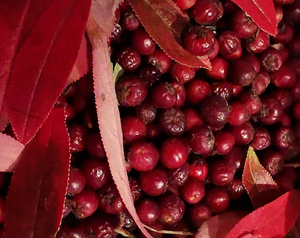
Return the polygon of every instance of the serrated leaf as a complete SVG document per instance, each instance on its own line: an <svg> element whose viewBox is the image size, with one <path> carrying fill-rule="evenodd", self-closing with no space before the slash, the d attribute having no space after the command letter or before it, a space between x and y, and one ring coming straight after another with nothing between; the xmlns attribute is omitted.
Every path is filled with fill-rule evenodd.
<svg viewBox="0 0 300 238"><path fill-rule="evenodd" d="M31 139L45 120L57 98L60 94L65 86L74 64L85 28L90 8L91 0L82 1L78 0L54 0L43 13L35 25L31 30L29 35L22 46L17 55L12 68L12 73L7 95L4 102L7 107L7 113L18 139L25 144Z"/></svg>
<svg viewBox="0 0 300 238"><path fill-rule="evenodd" d="M189 52L184 49L176 40L180 35L183 28L189 24L189 20L187 16L184 15L174 3L173 1L168 0L164 1L156 0L127 0L130 4L136 15L147 32L160 47L169 57L173 59L179 63L187 66L201 68L199 67L210 69L211 65L209 60L207 56L203 56L199 57L193 55Z"/></svg>
<svg viewBox="0 0 300 238"><path fill-rule="evenodd" d="M251 145L248 150L247 157L246 159L242 177L242 181L245 188L248 193L254 208L255 209L273 200L278 197L281 193L278 188L278 186L266 169L261 165Z"/></svg>
<svg viewBox="0 0 300 238"><path fill-rule="evenodd" d="M5 232L6 238L47 238L54 237L60 224L65 197L68 178L68 173L70 156L69 149L69 139L65 123L65 115L62 108L54 108L48 118L32 140L27 144L20 157L11 180L6 202Z"/></svg>
<svg viewBox="0 0 300 238"><path fill-rule="evenodd" d="M259 208L240 220L240 221L230 232L225 238L250 237L258 237L267 238L284 237L294 225L298 217L300 210L300 194L298 190L294 190L284 194L272 202L267 204L264 206Z"/></svg>
<svg viewBox="0 0 300 238"><path fill-rule="evenodd" d="M14 0L12 1L0 1L0 39L1 37L0 50L1 51L0 60L0 116L7 115L5 108L4 98L7 92L7 87L9 84L11 74L11 70L16 54L32 30L43 13L49 6L54 0Z"/></svg>
<svg viewBox="0 0 300 238"><path fill-rule="evenodd" d="M13 169L18 160L18 158L20 154L24 148L24 145L19 142L11 137L5 134L0 133L0 171L3 172L9 172L13 171Z"/></svg>
<svg viewBox="0 0 300 238"><path fill-rule="evenodd" d="M86 37L84 36L83 36L78 53L76 59L76 60L71 73L68 79L68 84L69 84L76 81L82 77L87 73L89 69L88 60L88 53Z"/></svg>
<svg viewBox="0 0 300 238"><path fill-rule="evenodd" d="M273 0L231 0L235 3L243 10L245 11L248 16L250 16L253 21L263 30L271 35L275 36L277 33L276 13Z"/></svg>
<svg viewBox="0 0 300 238"><path fill-rule="evenodd" d="M244 216L248 214L248 212L244 211L228 211L228 212L218 215L216 215L212 217L203 223L201 227L198 230L195 236L195 238L224 238L230 231Z"/></svg>
<svg viewBox="0 0 300 238"><path fill-rule="evenodd" d="M150 235L143 226L136 212L133 202L127 174L125 166L125 158L123 148L123 139L120 118L113 77L112 65L110 61L109 47L107 43L114 24L114 13L120 1L118 0L110 1L112 0L100 1L93 1L91 12L91 17L88 22L87 29L88 35L92 45L93 65L94 89L98 120L99 127L103 143L106 153L112 176L125 205L135 222L145 236L150 238Z"/></svg>

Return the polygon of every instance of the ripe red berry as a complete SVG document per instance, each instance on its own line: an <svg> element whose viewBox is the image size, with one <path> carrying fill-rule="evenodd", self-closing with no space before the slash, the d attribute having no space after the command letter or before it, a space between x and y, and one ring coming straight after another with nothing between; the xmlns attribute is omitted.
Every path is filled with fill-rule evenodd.
<svg viewBox="0 0 300 238"><path fill-rule="evenodd" d="M161 145L160 152L160 160L163 165L167 168L172 169L180 167L187 160L189 153L189 148L186 142L182 139L177 137L172 137L174 138L169 138L164 141Z"/></svg>
<svg viewBox="0 0 300 238"><path fill-rule="evenodd" d="M159 157L159 152L154 144L151 144L153 143L142 140L141 140L132 144L129 149L127 156L127 159L134 169L138 171L149 171L153 169L156 165L158 163Z"/></svg>

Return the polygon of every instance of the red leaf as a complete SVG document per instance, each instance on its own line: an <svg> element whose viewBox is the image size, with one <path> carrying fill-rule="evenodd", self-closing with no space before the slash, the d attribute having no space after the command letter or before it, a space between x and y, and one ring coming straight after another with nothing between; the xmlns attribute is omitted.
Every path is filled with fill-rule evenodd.
<svg viewBox="0 0 300 238"><path fill-rule="evenodd" d="M34 135L46 118L57 98L65 86L74 64L86 25L91 1L69 0L54 0L41 16L18 53L12 69L11 81L8 90L6 100L8 115L12 125L19 140L23 143L27 143Z"/></svg>
<svg viewBox="0 0 300 238"><path fill-rule="evenodd" d="M276 35L277 31L276 14L274 5L273 0L231 0L235 3L249 15L254 22L263 30L268 33L274 36Z"/></svg>
<svg viewBox="0 0 300 238"><path fill-rule="evenodd" d="M244 211L231 211L215 216L204 222L200 228L198 230L195 236L195 238L224 238L230 231L244 216L248 214L248 212Z"/></svg>
<svg viewBox="0 0 300 238"><path fill-rule="evenodd" d="M146 30L149 34L160 47L168 56L181 64L186 65L192 67L201 67L210 69L211 65L207 56L203 56L199 57L193 55L184 49L176 40L180 34L184 26L187 26L189 20L179 9L172 1L168 0L164 1L158 0L128 0L128 1L142 24Z"/></svg>
<svg viewBox="0 0 300 238"><path fill-rule="evenodd" d="M24 148L24 145L19 142L11 137L7 135L3 134L0 134L0 170L1 172L5 171L7 172L11 172L20 154Z"/></svg>
<svg viewBox="0 0 300 238"><path fill-rule="evenodd" d="M266 204L281 195L277 185L271 176L267 171L260 163L252 147L250 145L248 152L243 172L242 181L244 186L248 193L254 208L255 209Z"/></svg>
<svg viewBox="0 0 300 238"><path fill-rule="evenodd" d="M114 24L114 12L121 0L108 1L102 1L93 1L90 18L87 27L87 31L92 44L93 52L93 65L94 87L99 127L100 129L104 147L107 155L111 172L115 183L126 207L143 234L150 238L151 236L143 226L136 212L132 198L125 166L125 161L123 147L123 140L121 126L120 117L114 84L112 66L110 60L109 48L107 43Z"/></svg>
<svg viewBox="0 0 300 238"><path fill-rule="evenodd" d="M5 230L7 238L47 238L54 237L60 224L65 197L68 178L69 161L70 157L69 148L69 140L67 131L64 120L65 116L64 112L62 108L54 108L45 123L40 129L35 136L26 146L15 169L14 175L11 180L9 191L7 196L6 205Z"/></svg>
<svg viewBox="0 0 300 238"><path fill-rule="evenodd" d="M0 48L1 52L0 57L0 110L2 115L6 115L6 112L3 107L4 98L6 94L7 86L9 83L9 79L11 72L11 68L17 52L28 36L38 20L47 7L50 5L53 0L14 0L12 1L0 1L0 39L1 37Z"/></svg>
<svg viewBox="0 0 300 238"><path fill-rule="evenodd" d="M68 79L68 84L73 82L84 76L88 71L88 62L87 47L87 43L85 35L82 39L77 57L71 73Z"/></svg>
<svg viewBox="0 0 300 238"><path fill-rule="evenodd" d="M1 115L1 112L0 114L0 132L4 131L8 124L9 124L9 120L8 119L5 115Z"/></svg>
<svg viewBox="0 0 300 238"><path fill-rule="evenodd" d="M300 210L300 194L298 190L294 190L286 193L272 202L256 210L245 217L234 227L226 237L227 238L247 237L247 235L250 237L261 237L265 238L284 237L293 226L297 220Z"/></svg>

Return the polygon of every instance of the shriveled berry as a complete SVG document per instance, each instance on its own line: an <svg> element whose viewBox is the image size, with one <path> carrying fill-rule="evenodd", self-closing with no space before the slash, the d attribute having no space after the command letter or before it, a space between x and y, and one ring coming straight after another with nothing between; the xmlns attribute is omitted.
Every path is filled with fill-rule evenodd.
<svg viewBox="0 0 300 238"><path fill-rule="evenodd" d="M162 110L158 117L158 122L160 127L165 134L172 136L178 136L184 133L186 129L186 119L185 115L181 109L176 107L173 107L173 108Z"/></svg>
<svg viewBox="0 0 300 238"><path fill-rule="evenodd" d="M126 47L122 49L121 49L117 56L117 63L121 66L124 71L128 72L132 72L136 70L141 64L141 59L140 55L134 48L130 47Z"/></svg>
<svg viewBox="0 0 300 238"><path fill-rule="evenodd" d="M151 122L155 120L156 116L157 110L156 106L153 104L151 100L147 99L145 99L141 104L135 107L135 114L146 123L146 124Z"/></svg>
<svg viewBox="0 0 300 238"><path fill-rule="evenodd" d="M119 79L116 84L116 92L118 101L121 106L129 107L133 107L138 105L142 103L146 96L148 92L148 89L144 81L139 78L140 77L134 76L126 76L119 78ZM105 101L105 98L101 99Z"/></svg>
<svg viewBox="0 0 300 238"><path fill-rule="evenodd" d="M266 96L268 97L264 97L261 99L262 103L262 108L257 115L259 119L262 123L267 125L271 125L279 121L281 118L283 114L284 110L280 102L276 98L269 96L270 97Z"/></svg>
<svg viewBox="0 0 300 238"><path fill-rule="evenodd" d="M202 102L200 108L201 117L206 124L207 125L214 129L220 129L227 123L230 111L228 103L223 97L215 94L214 95L206 97Z"/></svg>
<svg viewBox="0 0 300 238"><path fill-rule="evenodd" d="M279 149L283 149L289 147L295 139L295 136L293 130L289 127L281 127L277 129L276 130L272 137L273 141L273 144Z"/></svg>
<svg viewBox="0 0 300 238"><path fill-rule="evenodd" d="M212 132L209 128L205 126L202 126L199 128L194 132L189 134L189 145L194 153L206 156L211 154L213 151L215 140L215 138Z"/></svg>
<svg viewBox="0 0 300 238"><path fill-rule="evenodd" d="M185 205L184 203L179 197L172 193L166 193L160 197L159 202L159 207L160 213L159 220L164 224L170 225L175 223L182 219L183 216L185 211Z"/></svg>
<svg viewBox="0 0 300 238"><path fill-rule="evenodd" d="M185 162L185 163L181 165L181 166L177 168L171 169L168 172L168 184L174 187L179 187L183 185L186 182L190 175L190 168L189 164Z"/></svg>
<svg viewBox="0 0 300 238"><path fill-rule="evenodd" d="M262 159L261 163L265 168L272 176L277 174L283 169L284 165L284 160L281 154L277 151L270 149L266 150L265 150L263 154L261 159Z"/></svg>
<svg viewBox="0 0 300 238"><path fill-rule="evenodd" d="M213 92L213 94L216 94L223 97L228 101L233 95L233 84L227 81L221 81L223 82L215 83L211 84L211 89Z"/></svg>
<svg viewBox="0 0 300 238"><path fill-rule="evenodd" d="M121 212L125 209L125 206L116 187L116 186L112 180L108 182L107 182L104 186L100 188L98 192L99 198L99 209L109 214L117 214Z"/></svg>
<svg viewBox="0 0 300 238"><path fill-rule="evenodd" d="M231 31L226 31L221 33L218 40L219 44L219 51L222 56L227 60L234 60L239 59L242 53L241 41L240 40L237 36L235 32Z"/></svg>
<svg viewBox="0 0 300 238"><path fill-rule="evenodd" d="M271 138L270 134L266 128L260 127L258 128L256 128L254 134L253 139L251 143L251 145L254 149L255 150L262 150L270 146L271 142Z"/></svg>

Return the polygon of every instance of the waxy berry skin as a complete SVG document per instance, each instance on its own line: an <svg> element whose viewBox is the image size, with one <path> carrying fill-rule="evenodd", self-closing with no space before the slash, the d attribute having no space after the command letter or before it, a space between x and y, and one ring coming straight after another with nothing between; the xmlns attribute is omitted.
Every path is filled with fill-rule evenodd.
<svg viewBox="0 0 300 238"><path fill-rule="evenodd" d="M189 154L189 148L187 143L183 139L175 137L166 139L162 144L160 150L160 161L166 168L171 169L177 168L179 167L186 162L187 159Z"/></svg>

